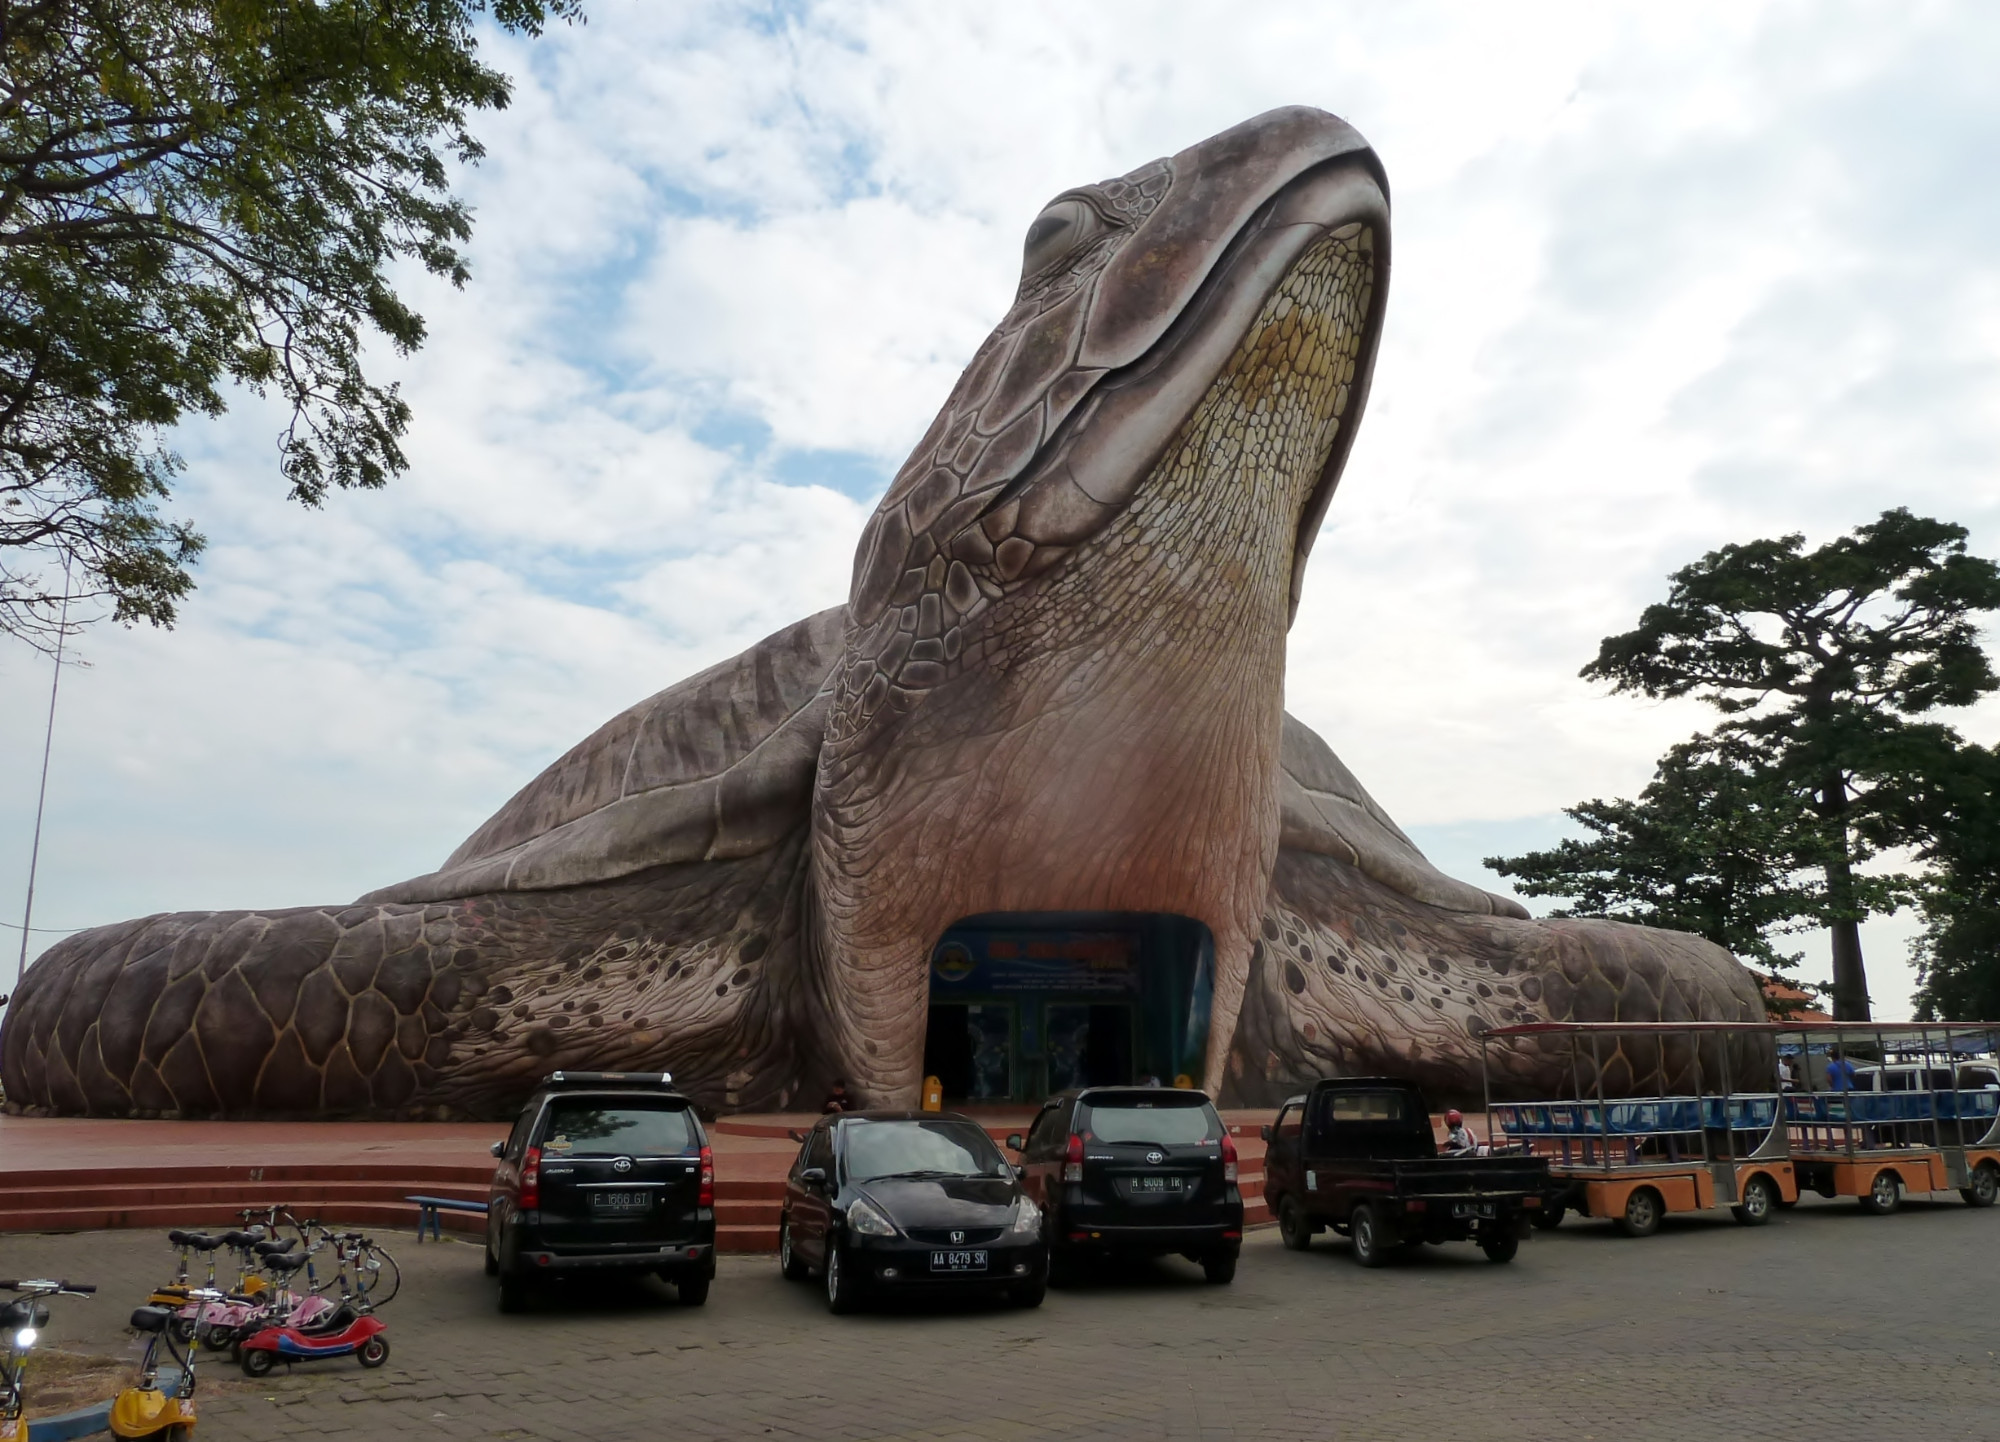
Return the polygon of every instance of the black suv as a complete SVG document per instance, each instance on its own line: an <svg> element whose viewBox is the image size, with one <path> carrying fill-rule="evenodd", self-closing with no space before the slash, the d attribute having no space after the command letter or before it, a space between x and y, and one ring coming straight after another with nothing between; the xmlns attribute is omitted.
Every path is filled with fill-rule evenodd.
<svg viewBox="0 0 2000 1442"><path fill-rule="evenodd" d="M1242 1239L1244 1208L1238 1184L1236 1148L1209 1096L1199 1090L1127 1087L1091 1087L1059 1093L1046 1103L1026 1136L1009 1136L1009 1146L1024 1155L1024 1184L1043 1211L1050 1240L1052 1278L1063 1279L1086 1260L1110 1254L1165 1255L1179 1252L1202 1266L1208 1282L1220 1284L1233 1280Z"/></svg>
<svg viewBox="0 0 2000 1442"><path fill-rule="evenodd" d="M715 1269L714 1169L710 1146L690 1099L674 1090L666 1073L555 1072L546 1078L525 1104L508 1140L492 1148L500 1162L491 1184L486 1242L486 1272L500 1278L500 1310L519 1311L531 1281L582 1271L650 1271L675 1284L683 1305L704 1304Z"/></svg>

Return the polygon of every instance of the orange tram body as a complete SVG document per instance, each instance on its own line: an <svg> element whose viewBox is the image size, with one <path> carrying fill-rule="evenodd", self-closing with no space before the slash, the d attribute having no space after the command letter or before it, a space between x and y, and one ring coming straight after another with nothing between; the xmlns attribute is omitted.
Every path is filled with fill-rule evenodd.
<svg viewBox="0 0 2000 1442"><path fill-rule="evenodd" d="M1629 1236L1650 1235L1667 1214L1729 1209L1741 1224L1761 1225L1807 1190L1828 1197L1853 1197L1877 1215L1895 1210L1904 1194L1957 1190L1970 1206L1991 1206L2000 1194L2000 1062L1961 1060L1971 1048L1993 1051L2000 1024L1964 1023L1887 1027L1834 1023L1533 1023L1490 1030L1485 1044L1569 1042L1576 1095L1552 1100L1492 1100L1492 1066L1486 1068L1491 1149L1547 1157L1554 1188L1535 1225L1554 1228L1570 1213L1608 1219ZM1606 1098L1601 1081L1605 1046L1671 1050L1694 1075L1693 1094ZM1767 1037L1771 1046L1743 1089L1729 1073L1730 1033ZM1786 1050L1796 1055L1801 1090L1764 1069Z"/></svg>

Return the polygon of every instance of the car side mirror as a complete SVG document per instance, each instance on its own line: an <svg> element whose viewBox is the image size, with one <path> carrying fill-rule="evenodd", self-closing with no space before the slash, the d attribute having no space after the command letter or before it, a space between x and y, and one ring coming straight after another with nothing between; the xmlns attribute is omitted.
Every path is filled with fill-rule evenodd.
<svg viewBox="0 0 2000 1442"><path fill-rule="evenodd" d="M1262 1124L1259 1129L1260 1137L1264 1142L1269 1143L1273 1138L1273 1127L1269 1124Z"/></svg>
<svg viewBox="0 0 2000 1442"><path fill-rule="evenodd" d="M490 1155L497 1159L503 1157L506 1145L505 1141L497 1141L492 1143L489 1149Z"/></svg>
<svg viewBox="0 0 2000 1442"><path fill-rule="evenodd" d="M827 1172L822 1167L810 1167L803 1170L800 1174L800 1182L808 1187L815 1188L823 1186L827 1179Z"/></svg>
<svg viewBox="0 0 2000 1442"><path fill-rule="evenodd" d="M1024 1151L1024 1136L1018 1132L1007 1135L1006 1144L1009 1149L1018 1152Z"/></svg>

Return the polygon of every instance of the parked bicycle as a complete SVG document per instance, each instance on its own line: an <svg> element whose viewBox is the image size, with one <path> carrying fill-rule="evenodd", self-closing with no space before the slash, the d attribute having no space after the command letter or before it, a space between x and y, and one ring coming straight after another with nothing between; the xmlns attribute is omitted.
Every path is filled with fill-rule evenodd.
<svg viewBox="0 0 2000 1442"><path fill-rule="evenodd" d="M97 1290L94 1285L64 1280L28 1280L0 1279L0 1289L18 1293L14 1299L0 1304L0 1374L0 1442L26 1442L28 1431L24 1416L26 1404L24 1377L26 1362L51 1314L45 1299L56 1295L89 1296Z"/></svg>
<svg viewBox="0 0 2000 1442"><path fill-rule="evenodd" d="M195 1347L176 1342L176 1308L148 1301L131 1313L130 1324L148 1339L135 1384L117 1393L109 1412L109 1429L118 1437L132 1439L189 1436L196 1422L194 1398L196 1388ZM223 1293L211 1287L185 1288L187 1301L201 1308L226 1300ZM158 1377L164 1366L178 1374L171 1391L161 1385Z"/></svg>

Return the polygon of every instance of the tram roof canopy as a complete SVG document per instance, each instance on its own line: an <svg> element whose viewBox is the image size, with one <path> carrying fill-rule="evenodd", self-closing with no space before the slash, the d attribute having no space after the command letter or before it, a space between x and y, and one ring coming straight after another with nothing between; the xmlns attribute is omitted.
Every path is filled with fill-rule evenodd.
<svg viewBox="0 0 2000 1442"><path fill-rule="evenodd" d="M1930 1040L1951 1032L1954 1037L1969 1034L2000 1034L2000 1021L1943 1021L1931 1023L1766 1020L1747 1022L1707 1021L1665 1022L1532 1022L1484 1029L1482 1038L1492 1039L1542 1035L1588 1035L1677 1034L1707 1032L1826 1036L1851 1035L1877 1038L1885 1042Z"/></svg>

